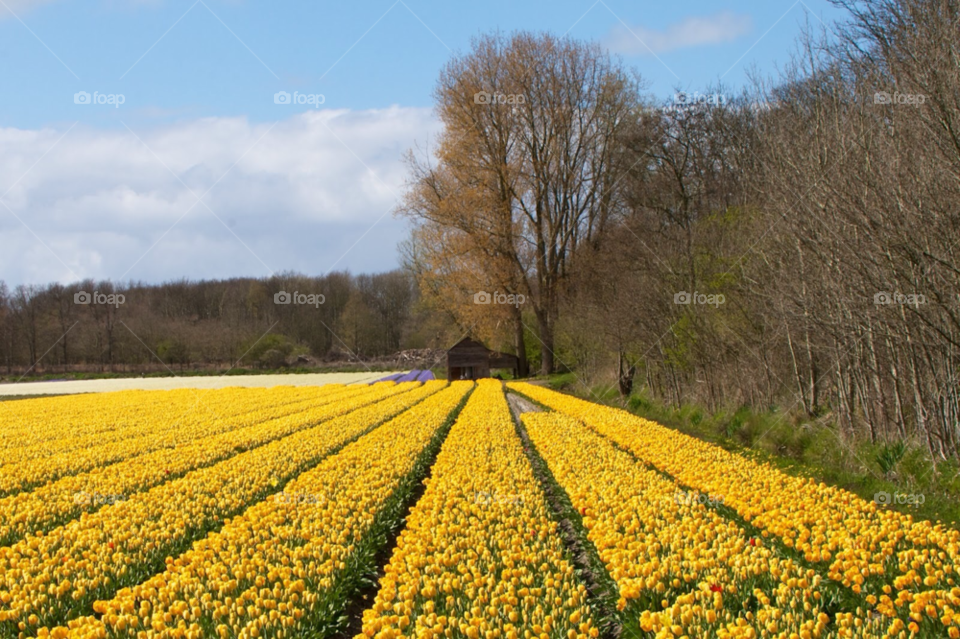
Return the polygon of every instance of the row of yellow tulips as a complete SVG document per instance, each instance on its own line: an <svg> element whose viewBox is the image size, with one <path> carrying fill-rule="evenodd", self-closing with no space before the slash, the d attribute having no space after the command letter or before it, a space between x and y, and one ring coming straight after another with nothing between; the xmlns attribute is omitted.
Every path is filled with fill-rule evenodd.
<svg viewBox="0 0 960 639"><path fill-rule="evenodd" d="M954 614L960 606L960 589L956 585L957 560L960 555L960 531L884 509L849 492L807 479L790 476L768 465L755 462L618 409L606 407L521 382L512 387L555 410L577 418L648 463L697 491L719 497L745 520L799 552L812 564L820 566L825 575L861 594L885 616L898 618L891 627L917 631L929 636L960 636L960 617Z"/></svg>
<svg viewBox="0 0 960 639"><path fill-rule="evenodd" d="M228 459L103 508L48 533L28 536L13 546L0 549L0 636L18 636L18 631L29 632L44 625L55 625L88 611L93 600L112 597L119 587L136 584L160 568L166 556L179 553L188 543L221 526L223 521L282 488L283 484L365 430L403 410L437 390L413 384L384 384L375 385L376 403Z"/></svg>
<svg viewBox="0 0 960 639"><path fill-rule="evenodd" d="M0 544L8 545L33 532L48 530L86 512L91 512L194 470L202 468L356 409L377 400L382 393L364 386L335 389L320 394L301 411L288 416L269 418L273 414L282 414L288 408L259 410L232 421L237 429L146 454L84 473L64 477L30 492L23 492L0 499ZM261 423L245 424L255 419L267 419Z"/></svg>
<svg viewBox="0 0 960 639"><path fill-rule="evenodd" d="M123 391L109 394L109 402L104 402L104 395L97 393L56 397L24 399L0 404L0 411L4 424L4 436L0 443L0 450L6 452L40 445L67 437L107 434L119 428L147 422L166 406L178 406L185 410L197 400L196 392L187 389L174 391ZM64 423L70 424L69 432L64 432Z"/></svg>
<svg viewBox="0 0 960 639"><path fill-rule="evenodd" d="M121 590L113 600L95 602L94 609L102 618L86 617L52 630L48 636L87 639L108 636L199 638L216 634L221 637L284 637L307 634L316 616L330 613L329 588L346 569L356 546L362 543L381 508L411 471L424 449L473 385L468 382L456 382L349 445L288 484L283 492L255 505L168 563L165 571L132 588ZM443 386L446 382L429 382L430 387ZM347 602L333 601L333 610Z"/></svg>
<svg viewBox="0 0 960 639"><path fill-rule="evenodd" d="M222 422L259 409L291 405L310 400L320 392L328 392L336 387L345 388L341 385L320 387L280 387L257 389L243 389L235 388L198 390L202 395L189 395L179 391L167 391L151 392L143 398L150 411L146 413L138 409L131 413L127 402L121 397L124 393L101 393L102 414L112 420L111 429L91 433L76 425L78 421L66 414L57 421L49 421L41 428L56 432L57 436L45 435L43 440L33 444L25 443L15 448L0 449L0 466L62 455L94 447L122 443L128 440L142 437L146 426L159 433L165 429L175 428L185 434L187 424L204 425ZM170 397L165 401L161 400L164 394Z"/></svg>
<svg viewBox="0 0 960 639"><path fill-rule="evenodd" d="M447 437L435 464L424 495L412 510L388 565L373 606L364 612L362 637L505 637L585 637L598 635L582 585L578 585L572 564L565 556L562 543L515 429L500 382L482 379Z"/></svg>
<svg viewBox="0 0 960 639"><path fill-rule="evenodd" d="M556 413L530 413L521 416L528 434L556 480L566 492L620 592L619 609L627 611L644 631L653 632L659 637L689 636L710 637L860 637L879 636L876 625L865 619L865 610L851 611L834 620L825 614L820 575L781 556L709 507L715 497L686 493L675 483L642 464L576 420Z"/></svg>
<svg viewBox="0 0 960 639"><path fill-rule="evenodd" d="M46 418L42 424L35 424L28 414L27 421L31 429L29 433L21 433L17 446L0 448L0 467L105 444L142 436L144 424L155 424L163 416L171 426L185 419L213 420L245 412L251 407L259 405L272 390L282 391L276 397L285 403L299 398L289 393L289 388L256 389L260 392L241 395L234 389L222 389L211 391L202 400L181 392L168 393L166 401L162 401L163 391L146 394L141 403L131 406L125 392L100 394L100 418L107 417L112 421L110 429L91 432L85 429L81 410L77 416L67 413ZM4 434L14 436L16 424L10 423ZM232 404L229 398L242 401ZM131 417L138 417L141 421L131 421ZM151 412L143 412L148 408Z"/></svg>
<svg viewBox="0 0 960 639"><path fill-rule="evenodd" d="M169 448L301 411L305 407L325 400L330 395L338 396L359 392L359 388L330 386L315 390L312 394L300 394L292 403L284 390L277 390L275 394L258 392L256 397L248 397L239 389L226 389L206 400L204 405L189 407L186 413L173 406L157 412L151 420L110 432L117 437L103 437L104 441L82 447L65 446L66 450L49 456L39 455L0 467L0 494L22 492L65 476L103 467L155 451ZM43 445L44 450L70 443L57 440ZM103 402L108 406L112 398L106 395ZM68 430L69 423L62 423L61 428ZM42 447L33 447L34 454Z"/></svg>

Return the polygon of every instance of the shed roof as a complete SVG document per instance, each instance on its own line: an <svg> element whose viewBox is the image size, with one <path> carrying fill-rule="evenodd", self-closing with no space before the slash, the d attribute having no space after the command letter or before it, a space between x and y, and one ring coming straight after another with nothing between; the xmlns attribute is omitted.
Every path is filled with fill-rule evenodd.
<svg viewBox="0 0 960 639"><path fill-rule="evenodd" d="M448 350L448 365L453 367L476 366L484 363L493 368L515 368L518 364L518 358L514 355L506 354L492 351L479 342L468 337L458 342Z"/></svg>

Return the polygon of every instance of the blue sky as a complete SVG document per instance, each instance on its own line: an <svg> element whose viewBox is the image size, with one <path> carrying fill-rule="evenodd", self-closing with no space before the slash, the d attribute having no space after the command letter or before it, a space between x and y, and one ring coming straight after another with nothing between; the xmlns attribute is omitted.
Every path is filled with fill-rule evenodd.
<svg viewBox="0 0 960 639"><path fill-rule="evenodd" d="M0 278L11 284L74 280L84 277L146 280L264 275L289 269L318 274L333 268L369 271L392 269L405 224L390 213L403 188L402 152L416 144L424 145L439 130L430 110L437 72L453 53L468 51L472 36L494 30L544 30L599 41L642 74L654 95L665 99L676 90L701 91L720 80L734 91L745 83L751 67L769 74L788 59L803 22L830 22L843 16L824 0L654 3L601 0L534 2L495 0L480 3L397 0L353 2L262 2L203 0L0 0L0 238ZM313 96L318 105L275 104L275 92ZM105 104L76 104L74 96L82 91Z"/></svg>

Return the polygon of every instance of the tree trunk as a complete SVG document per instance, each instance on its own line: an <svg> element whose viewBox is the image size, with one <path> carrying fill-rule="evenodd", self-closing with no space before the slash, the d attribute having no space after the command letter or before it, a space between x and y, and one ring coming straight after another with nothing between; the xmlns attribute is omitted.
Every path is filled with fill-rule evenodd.
<svg viewBox="0 0 960 639"><path fill-rule="evenodd" d="M618 353L618 382L620 395L627 398L632 392L636 370L636 366L626 361L623 351L621 349Z"/></svg>
<svg viewBox="0 0 960 639"><path fill-rule="evenodd" d="M552 326L549 321L541 321L539 328L541 333L540 338L542 343L541 366L541 375L549 375L553 373L555 368L554 345L554 331Z"/></svg>
<svg viewBox="0 0 960 639"><path fill-rule="evenodd" d="M518 366L517 373L519 378L525 378L529 376L529 365L526 354L524 327L521 314L518 309L515 315L515 335L514 344L518 361Z"/></svg>
<svg viewBox="0 0 960 639"><path fill-rule="evenodd" d="M812 415L812 408L808 401L805 386L800 372L794 347L789 328L786 332L787 345L790 353L794 375L804 412L808 415Z"/></svg>

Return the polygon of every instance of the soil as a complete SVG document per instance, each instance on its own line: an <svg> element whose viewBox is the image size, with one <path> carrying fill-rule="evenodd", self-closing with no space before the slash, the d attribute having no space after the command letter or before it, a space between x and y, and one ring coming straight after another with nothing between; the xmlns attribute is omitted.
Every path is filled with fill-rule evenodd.
<svg viewBox="0 0 960 639"><path fill-rule="evenodd" d="M552 482L548 481L544 471L538 463L531 463L534 474L543 489L549 506L558 522L558 530L570 554L587 589L592 595L596 602L602 601L604 597L610 596L595 574L588 554L583 545L583 541L571 521L563 516L564 505ZM508 402L518 427L518 431L525 449L532 449L533 445L519 415L527 412L542 412L542 408L536 405L529 400L514 393L507 393ZM601 628L601 638L606 639L616 639L622 635L622 627L613 621L612 611L605 611L605 615L610 621ZM528 457L533 461L533 453L528 450Z"/></svg>

